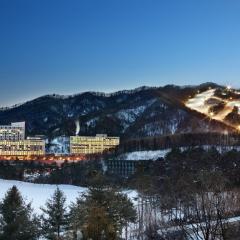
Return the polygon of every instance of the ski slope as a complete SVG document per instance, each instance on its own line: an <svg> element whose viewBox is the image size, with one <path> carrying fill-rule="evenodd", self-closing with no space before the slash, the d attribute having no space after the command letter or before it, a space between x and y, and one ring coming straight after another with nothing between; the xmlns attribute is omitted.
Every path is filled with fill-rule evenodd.
<svg viewBox="0 0 240 240"><path fill-rule="evenodd" d="M188 100L185 104L186 107L204 114L211 119L212 119L223 122L226 124L230 125L240 130L240 125L235 125L231 124L225 120L226 116L232 112L235 106L239 109L239 114L240 112L240 100L235 100L231 98L227 99L224 99L214 96L216 89L210 89L203 92L199 93L192 97L188 99ZM216 114L210 111L211 104L206 103L210 99L214 99L219 101L220 102L224 102L225 104L224 108ZM239 94L239 92L235 92L233 93Z"/></svg>

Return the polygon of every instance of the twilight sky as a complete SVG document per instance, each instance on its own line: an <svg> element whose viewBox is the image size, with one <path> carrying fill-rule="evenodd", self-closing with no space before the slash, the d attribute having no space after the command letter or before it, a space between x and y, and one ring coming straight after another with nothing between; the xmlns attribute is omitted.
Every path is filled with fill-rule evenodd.
<svg viewBox="0 0 240 240"><path fill-rule="evenodd" d="M109 92L122 89L129 89L143 85L158 86L169 84L196 84L209 81L240 87L240 0L108 0L0 0L0 106L10 105L48 93L70 94L89 90Z"/></svg>

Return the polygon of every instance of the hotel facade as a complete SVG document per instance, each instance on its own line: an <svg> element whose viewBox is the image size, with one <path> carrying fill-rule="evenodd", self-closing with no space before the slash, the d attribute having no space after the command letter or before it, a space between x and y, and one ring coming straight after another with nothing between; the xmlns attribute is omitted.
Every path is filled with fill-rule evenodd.
<svg viewBox="0 0 240 240"><path fill-rule="evenodd" d="M21 122L17 123L11 123L11 125L8 125L0 126L0 155L5 156L33 156L44 155L45 153L45 142L42 138L36 137L29 137L25 140L25 122Z"/></svg>
<svg viewBox="0 0 240 240"><path fill-rule="evenodd" d="M104 134L98 134L95 136L71 136L70 139L70 154L74 155L81 154L100 154L106 151L109 151L114 149L118 146L120 142L120 138L118 137L110 137Z"/></svg>
<svg viewBox="0 0 240 240"><path fill-rule="evenodd" d="M0 125L0 141L4 140L13 141L17 141L24 140L25 138L25 122L17 122L15 123L11 123L11 125Z"/></svg>

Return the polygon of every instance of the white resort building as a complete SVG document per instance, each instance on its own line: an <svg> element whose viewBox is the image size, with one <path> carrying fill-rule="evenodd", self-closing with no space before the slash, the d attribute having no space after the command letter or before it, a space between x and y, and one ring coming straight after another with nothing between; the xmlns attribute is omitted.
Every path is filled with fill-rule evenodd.
<svg viewBox="0 0 240 240"><path fill-rule="evenodd" d="M15 123L11 123L11 125L1 125L0 128L0 155L5 156L21 156L44 155L45 153L45 142L42 138L38 137L29 137L25 140L25 122L19 122Z"/></svg>

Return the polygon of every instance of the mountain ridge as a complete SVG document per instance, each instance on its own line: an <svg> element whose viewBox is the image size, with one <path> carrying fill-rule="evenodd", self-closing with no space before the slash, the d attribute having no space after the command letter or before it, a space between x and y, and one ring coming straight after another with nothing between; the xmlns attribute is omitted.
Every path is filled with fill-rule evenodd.
<svg viewBox="0 0 240 240"><path fill-rule="evenodd" d="M221 131L230 128L221 123L204 119L204 116L190 109L186 108L185 101L199 91L203 91L209 88L225 88L214 83L206 83L195 86L186 86L168 85L161 87L150 87L144 86L131 90L126 90L114 92L110 94L95 92L85 92L73 95L45 95L14 107L5 109L0 111L0 124L5 124L16 121L26 121L27 135L43 134L50 138L63 135L75 135L76 131L76 121L80 123L80 129L79 134L90 135L94 135L98 133L103 133L120 136L124 138L128 138L154 136L179 133L203 131Z"/></svg>

